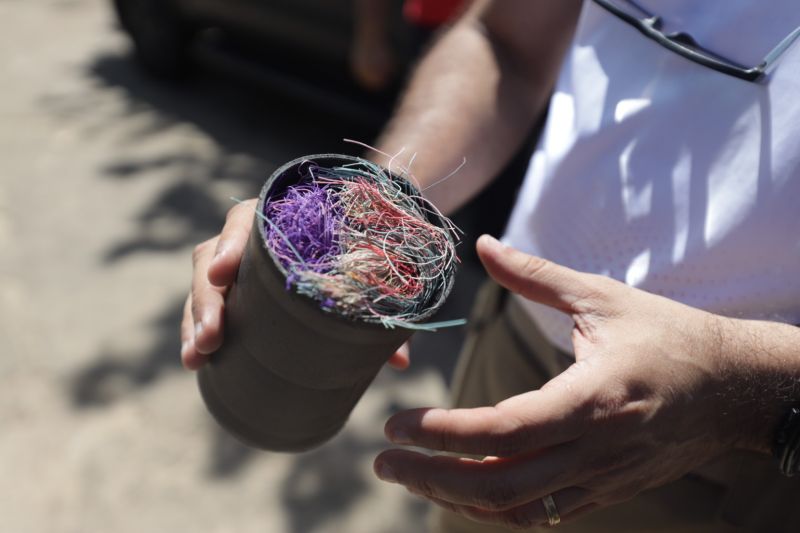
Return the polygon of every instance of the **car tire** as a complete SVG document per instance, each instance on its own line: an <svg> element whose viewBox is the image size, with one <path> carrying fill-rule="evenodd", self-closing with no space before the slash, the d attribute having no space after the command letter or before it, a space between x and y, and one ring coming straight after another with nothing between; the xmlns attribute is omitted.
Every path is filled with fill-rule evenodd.
<svg viewBox="0 0 800 533"><path fill-rule="evenodd" d="M148 72L157 77L170 80L186 78L191 66L189 48L193 35L190 25L181 19L175 7L167 0L113 0L121 24L130 36L134 45L135 56L139 62Z"/></svg>

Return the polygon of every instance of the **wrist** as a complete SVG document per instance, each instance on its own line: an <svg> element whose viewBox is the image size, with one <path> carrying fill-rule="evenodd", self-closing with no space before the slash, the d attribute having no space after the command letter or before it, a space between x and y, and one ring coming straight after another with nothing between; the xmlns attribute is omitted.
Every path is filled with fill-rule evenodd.
<svg viewBox="0 0 800 533"><path fill-rule="evenodd" d="M718 317L719 327L718 339L721 374L723 378L722 398L734 421L734 447L765 454L774 454L777 431L791 406L800 404L800 329L781 323Z"/></svg>

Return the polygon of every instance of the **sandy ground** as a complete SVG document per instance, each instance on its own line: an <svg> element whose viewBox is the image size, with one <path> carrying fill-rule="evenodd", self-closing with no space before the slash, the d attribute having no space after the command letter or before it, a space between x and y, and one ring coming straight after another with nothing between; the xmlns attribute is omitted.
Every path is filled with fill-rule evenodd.
<svg viewBox="0 0 800 533"><path fill-rule="evenodd" d="M0 82L0 335L5 349L0 361L0 531L17 532L409 532L422 530L427 507L395 487L379 483L371 473L372 457L386 446L381 429L387 416L400 408L442 403L453 352L439 336L404 375L384 370L358 407L344 432L316 451L294 456L251 451L224 434L206 414L191 374L179 368L177 323L189 280L191 247L217 230L233 196L250 197L273 168L296 155L341 149L347 126L327 127L321 117L298 116L291 108L223 79L203 75L188 88L167 87L148 80L128 60L126 38L115 30L107 5L102 0L0 0Z"/></svg>

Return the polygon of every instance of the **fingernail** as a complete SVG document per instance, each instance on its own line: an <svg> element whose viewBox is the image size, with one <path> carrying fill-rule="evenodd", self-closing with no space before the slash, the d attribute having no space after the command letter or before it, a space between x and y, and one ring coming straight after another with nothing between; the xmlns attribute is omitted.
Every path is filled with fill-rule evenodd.
<svg viewBox="0 0 800 533"><path fill-rule="evenodd" d="M200 321L196 323L195 324L195 339L196 339L202 334L203 328L203 323L204 322Z"/></svg>
<svg viewBox="0 0 800 533"><path fill-rule="evenodd" d="M228 252L229 248L229 243L226 241L220 241L217 246L214 256L212 260L216 260L219 257L223 256Z"/></svg>
<svg viewBox="0 0 800 533"><path fill-rule="evenodd" d="M185 357L191 345L191 342L187 340L182 342L181 351L181 357Z"/></svg>
<svg viewBox="0 0 800 533"><path fill-rule="evenodd" d="M501 242L489 234L485 234L480 237L484 241L485 245L495 249L499 249L503 246Z"/></svg>
<svg viewBox="0 0 800 533"><path fill-rule="evenodd" d="M397 483L397 479L392 469L385 463L379 463L377 470L377 474L380 479L387 482L393 483Z"/></svg>
<svg viewBox="0 0 800 533"><path fill-rule="evenodd" d="M412 444L412 440L408 434L404 429L400 428L394 428L388 431L389 435L389 439L392 443L399 444L403 445Z"/></svg>

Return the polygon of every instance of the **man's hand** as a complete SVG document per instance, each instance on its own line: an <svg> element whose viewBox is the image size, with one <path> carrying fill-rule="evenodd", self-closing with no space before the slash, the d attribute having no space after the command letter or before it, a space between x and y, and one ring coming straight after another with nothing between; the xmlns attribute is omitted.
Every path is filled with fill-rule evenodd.
<svg viewBox="0 0 800 533"><path fill-rule="evenodd" d="M730 339L744 338L737 332L752 323L728 319L632 288L608 278L581 273L517 251L485 236L478 241L478 252L490 275L509 290L570 315L574 319L573 342L577 362L538 390L507 399L493 407L470 409L419 409L398 413L387 422L385 432L392 443L486 458L477 459L447 455L429 456L410 451L390 449L375 459L375 472L381 479L405 485L408 490L477 521L523 528L548 523L541 498L552 493L562 519L569 519L593 509L629 499L641 491L667 483L728 450L736 448L764 449L769 432L749 417L758 417L745 391L764 376L731 348Z"/></svg>
<svg viewBox="0 0 800 533"><path fill-rule="evenodd" d="M181 357L183 365L189 370L196 370L206 363L209 356L221 346L223 338L223 317L224 301L228 288L235 280L254 219L254 210L258 200L252 199L236 205L228 212L222 233L196 246L193 253L193 273L191 290L185 304L181 329Z"/></svg>
<svg viewBox="0 0 800 533"><path fill-rule="evenodd" d="M183 365L188 369L195 370L204 365L208 360L209 356L221 346L223 339L223 313L225 296L230 285L235 281L238 270L252 227L257 199L251 199L235 206L229 211L221 234L196 246L193 255L193 274L191 291L185 303L181 329L181 357ZM409 366L409 353L407 343L391 356L388 363L395 368L403 369Z"/></svg>

